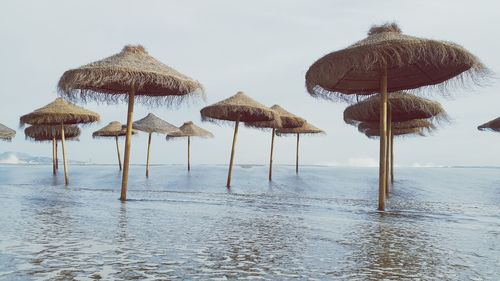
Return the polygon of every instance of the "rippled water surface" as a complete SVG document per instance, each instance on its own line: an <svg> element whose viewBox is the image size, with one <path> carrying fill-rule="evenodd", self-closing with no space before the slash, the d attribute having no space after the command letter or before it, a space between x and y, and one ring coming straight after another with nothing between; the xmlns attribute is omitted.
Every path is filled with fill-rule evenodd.
<svg viewBox="0 0 500 281"><path fill-rule="evenodd" d="M143 166L132 166L127 203L119 202L120 175L115 166L70 166L70 187L63 187L63 176L53 177L49 166L0 166L0 280L107 280L240 279L379 280L500 280L500 169L418 168L401 168L396 170L396 181L385 213L377 212L377 168L359 168L303 167L300 176L294 174L294 167L278 166L274 171L274 182L268 183L266 166L235 167L231 192L225 189L226 166L197 166L188 174L183 166L152 166L150 179L145 179Z"/></svg>

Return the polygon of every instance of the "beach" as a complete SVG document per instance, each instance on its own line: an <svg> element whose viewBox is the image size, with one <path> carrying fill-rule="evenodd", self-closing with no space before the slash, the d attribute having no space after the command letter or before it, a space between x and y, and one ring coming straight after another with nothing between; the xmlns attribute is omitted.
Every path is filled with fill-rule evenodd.
<svg viewBox="0 0 500 281"><path fill-rule="evenodd" d="M0 36L3 40L0 97L0 281L133 280L336 280L356 281L419 280L500 280L500 146L499 87L500 45L498 30L500 2L496 1L261 1L84 1L10 1L0 3Z"/></svg>
<svg viewBox="0 0 500 281"><path fill-rule="evenodd" d="M228 279L375 280L498 280L500 276L500 185L499 168L395 168L396 181L388 199L388 209L384 212L376 212L378 168L361 168L304 166L296 177L294 166L275 165L273 182L267 183L267 167L248 165L234 167L234 183L230 191L225 188L226 165L195 165L188 174L184 165L152 165L150 179L144 178L144 165L131 165L129 185L129 199L125 202L119 201L121 177L117 167L112 165L74 165L70 167L71 185L66 187L61 172L57 177L48 176L52 169L50 165L0 165L0 222L0 280L224 280Z"/></svg>

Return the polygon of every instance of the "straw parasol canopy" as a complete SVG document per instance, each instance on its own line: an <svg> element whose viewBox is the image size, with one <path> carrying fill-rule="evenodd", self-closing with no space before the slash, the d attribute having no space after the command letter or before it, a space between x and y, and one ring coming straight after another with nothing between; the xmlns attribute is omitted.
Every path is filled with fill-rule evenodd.
<svg viewBox="0 0 500 281"><path fill-rule="evenodd" d="M92 136L93 138L106 137L116 137L125 136L126 134L126 130L120 122L116 121L113 121L109 123L109 124L102 128L94 132L93 132ZM137 134L137 131L133 129L132 134Z"/></svg>
<svg viewBox="0 0 500 281"><path fill-rule="evenodd" d="M242 92L241 91L236 94L226 99L209 106L205 107L200 111L203 121L218 123L225 121L232 121L251 122L274 121L279 122L279 116L276 112L252 99Z"/></svg>
<svg viewBox="0 0 500 281"><path fill-rule="evenodd" d="M146 171L146 177L150 176L149 175L149 168L150 150L152 134L155 133L163 134L167 134L175 132L179 132L179 128L167 122L151 113L150 112L147 116L137 121L133 122L133 128L141 131L149 133L148 142L147 154Z"/></svg>
<svg viewBox="0 0 500 281"><path fill-rule="evenodd" d="M493 120L479 126L478 125L478 130L484 131L488 130L498 132L500 132L500 117Z"/></svg>
<svg viewBox="0 0 500 281"><path fill-rule="evenodd" d="M61 126L55 125L34 125L28 127L24 129L25 138L34 141L38 141L40 142L45 141L62 140L62 130ZM64 133L65 139L69 140L70 139L74 140L78 140L78 138L81 134L81 129L74 125L64 125Z"/></svg>
<svg viewBox="0 0 500 281"><path fill-rule="evenodd" d="M135 97L138 102L151 105L181 103L184 99L203 95L203 86L198 82L170 67L149 55L143 46L126 45L121 52L104 59L73 69L66 71L59 80L58 88L60 93L66 96L71 100L94 100L100 102L115 103L119 101L127 101L128 95L132 86L136 87Z"/></svg>
<svg viewBox="0 0 500 281"><path fill-rule="evenodd" d="M397 131L401 130L419 128L423 131L427 131L429 132L436 129L435 125L427 119L415 119L417 120L412 120L401 122L397 122L391 123L392 127L391 126L391 131ZM380 126L379 122L363 122L358 124L358 130L363 133L369 130L376 130L380 131Z"/></svg>
<svg viewBox="0 0 500 281"><path fill-rule="evenodd" d="M11 129L6 126L2 124L0 124L0 140L9 141L11 141L14 137L16 133L16 131L12 129Z"/></svg>
<svg viewBox="0 0 500 281"><path fill-rule="evenodd" d="M392 163L393 155L393 140L394 136L405 136L415 134L423 136L435 129L434 124L430 121L437 122L448 120L447 114L439 103L402 92L392 93L388 98L388 108L389 108L387 124L387 140L386 145L387 149L386 160L386 164L390 173L390 179L393 179ZM344 112L344 120L349 124L358 126L358 130L369 137L380 136L381 127L380 120L380 115L381 95L375 95L357 104L348 107ZM389 192L389 178L386 183L385 192Z"/></svg>
<svg viewBox="0 0 500 281"><path fill-rule="evenodd" d="M190 155L190 151L191 137L212 138L214 137L212 133L206 130L195 125L192 121L188 121L183 124L179 129L179 131L167 134L166 139L168 140L177 138L186 137L188 146L187 147L187 159L188 157L187 166L189 172L191 168Z"/></svg>
<svg viewBox="0 0 500 281"><path fill-rule="evenodd" d="M167 134L179 131L179 128L167 122L153 114L149 113L147 116L137 121L133 122L133 129L149 133Z"/></svg>
<svg viewBox="0 0 500 281"><path fill-rule="evenodd" d="M280 136L295 135L296 135L296 174L298 174L299 168L299 143L300 135L305 134L307 135L318 134L322 135L326 133L322 130L312 125L307 122L305 122L302 126L293 128L281 128L276 130L276 135Z"/></svg>
<svg viewBox="0 0 500 281"><path fill-rule="evenodd" d="M127 192L133 113L135 100L148 105L173 104L179 104L187 98L204 96L202 84L160 62L148 54L142 46L125 46L120 53L98 61L65 72L60 79L58 86L60 94L68 96L72 100L92 100L109 103L123 101L128 102L127 119L127 131L125 143L124 172L123 170L120 200L125 201Z"/></svg>
<svg viewBox="0 0 500 281"><path fill-rule="evenodd" d="M196 125L191 121L188 121L183 124L179 129L180 130L170 133L168 133L166 137L167 139L183 137L194 137L209 138L213 138L214 136L212 133Z"/></svg>
<svg viewBox="0 0 500 281"><path fill-rule="evenodd" d="M61 98L57 98L56 100L41 108L37 109L31 113L21 116L20 121L21 125L27 124L34 125L59 125L63 124L67 125L74 124L81 124L92 123L100 121L100 116L96 113L70 103Z"/></svg>
<svg viewBox="0 0 500 281"><path fill-rule="evenodd" d="M440 103L406 93L402 92L398 92L396 93L391 93L388 98L388 103L390 110L392 122L401 122L418 119L426 119L430 118L436 121L443 121L448 119L447 115ZM366 122L375 123L380 121L380 111L381 95L374 95L374 96L346 108L344 112L344 119L347 124L355 125L360 122Z"/></svg>
<svg viewBox="0 0 500 281"><path fill-rule="evenodd" d="M241 91L231 97L204 108L200 111L203 121L213 122L217 123L229 121L235 121L235 125L234 130L232 146L229 167L226 187L230 188L236 140L239 126L239 122L264 122L269 121L276 122L275 126L281 126L281 120L277 112L259 103L247 96Z"/></svg>
<svg viewBox="0 0 500 281"><path fill-rule="evenodd" d="M327 54L312 64L306 74L306 88L311 96L330 99L340 98L345 99L352 95L368 95L380 93L380 75L383 69L387 68L387 92L393 92L429 86L444 90L447 86L455 84L464 85L469 81L476 83L481 78L489 75L490 71L481 63L479 59L464 48L452 42L425 39L404 35L398 25L394 23L390 23L379 26L373 26L368 33L368 37L344 49Z"/></svg>
<svg viewBox="0 0 500 281"><path fill-rule="evenodd" d="M318 128L307 122L305 122L301 127L291 128L281 128L276 130L276 134L279 136L289 135L302 134L324 134L326 133L322 130Z"/></svg>

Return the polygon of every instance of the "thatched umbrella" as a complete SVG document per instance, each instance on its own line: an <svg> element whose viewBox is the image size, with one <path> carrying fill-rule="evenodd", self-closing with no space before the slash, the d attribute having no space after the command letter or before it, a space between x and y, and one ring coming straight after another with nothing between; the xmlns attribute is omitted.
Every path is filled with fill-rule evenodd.
<svg viewBox="0 0 500 281"><path fill-rule="evenodd" d="M9 141L11 141L14 137L16 133L16 131L5 126L6 125L0 124L0 140Z"/></svg>
<svg viewBox="0 0 500 281"><path fill-rule="evenodd" d="M500 117L486 123L479 126L478 125L478 130L484 131L488 130L496 132L500 132Z"/></svg>
<svg viewBox="0 0 500 281"><path fill-rule="evenodd" d="M120 171L122 170L122 166L119 146L118 139L118 137L125 136L126 136L126 130L121 123L117 121L113 121L104 127L94 132L93 131L92 137L95 138L108 138L112 137L115 138L119 167ZM137 130L132 130L131 135L137 134Z"/></svg>
<svg viewBox="0 0 500 281"><path fill-rule="evenodd" d="M380 139L379 210L385 210L385 194L384 190L387 170L385 164L385 160L387 152L387 101L388 93L425 87L433 87L443 91L451 84L466 84L467 80L474 82L480 78L488 75L489 71L475 56L459 45L449 42L424 39L403 35L400 29L395 23L372 27L369 32L368 37L342 50L330 53L321 58L310 67L306 74L306 86L308 91L312 96L330 99L338 98L352 100L358 95L371 95L377 93L382 93L382 101L379 110L382 135Z"/></svg>
<svg viewBox="0 0 500 281"><path fill-rule="evenodd" d="M418 127L416 122L407 122L414 120L421 120L420 125L424 127L428 126L425 124L431 121L438 122L449 119L446 112L438 102L419 97L403 92L391 93L388 98L388 124L394 124ZM347 107L344 112L344 119L347 124L356 125L361 122L365 125L371 126L372 131L376 129L380 130L380 116L379 111L381 100L381 95L375 95L371 97L351 106ZM388 126L387 131L388 138L386 144L387 150L385 162L387 167L392 159L392 131L393 126ZM388 179L385 183L386 194L389 189L389 182L393 181ZM385 173L388 178L392 178L389 172ZM389 166L386 170L389 171Z"/></svg>
<svg viewBox="0 0 500 281"><path fill-rule="evenodd" d="M145 104L164 105L179 104L187 98L197 95L203 95L203 88L200 83L182 74L170 67L160 62L148 54L142 46L126 46L120 53L96 62L74 69L65 72L60 79L58 87L60 92L74 100L94 100L115 103L121 101L128 102L127 125L127 131L125 143L124 167L123 171L121 193L120 200L126 200L126 195L128 179L133 112L135 99Z"/></svg>
<svg viewBox="0 0 500 281"><path fill-rule="evenodd" d="M298 174L299 168L298 170L299 164L299 141L300 135L307 134L305 135L320 134L324 134L326 133L322 130L306 122L300 127L292 128L286 128L278 129L275 133L279 136L294 135L296 135L296 174Z"/></svg>
<svg viewBox="0 0 500 281"><path fill-rule="evenodd" d="M436 128L434 124L428 119L417 119L413 120L406 121L400 122L394 122L390 123L388 130L389 134L388 149L388 154L387 161L391 163L390 168L390 174L391 182L393 182L393 169L392 164L394 156L393 149L393 140L394 136L405 135L410 135L416 133L425 136L425 132L430 132ZM363 133L368 137L379 136L380 132L380 122L363 122L358 124L358 130Z"/></svg>
<svg viewBox="0 0 500 281"><path fill-rule="evenodd" d="M165 121L151 113L150 112L147 116L137 121L133 122L133 129L145 132L149 134L147 152L146 173L146 177L150 176L149 175L149 169L150 149L152 134L154 133L163 134L167 135L167 134L179 131L179 128Z"/></svg>
<svg viewBox="0 0 500 281"><path fill-rule="evenodd" d="M187 137L187 166L189 172L190 170L190 149L191 137L209 138L213 138L214 136L212 133L200 127L195 125L192 121L188 121L183 124L179 129L179 131L167 134L166 138L167 140L176 138Z"/></svg>
<svg viewBox="0 0 500 281"><path fill-rule="evenodd" d="M388 107L391 111L390 117L392 122L401 122L418 119L424 119L431 118L436 121L440 121L447 120L448 116L440 103L424 98L415 96L411 94L403 92L398 92L389 94L388 101ZM344 111L344 121L349 124L354 125L360 122L380 123L380 117L379 111L381 102L381 95L375 95L360 102L347 107ZM378 126L380 129L380 124Z"/></svg>
<svg viewBox="0 0 500 281"><path fill-rule="evenodd" d="M226 99L204 108L200 111L203 121L208 121L218 123L226 121L235 121L235 125L228 174L226 187L230 188L235 147L239 125L239 122L253 122L272 121L274 120L280 124L280 119L277 113L271 109L253 100L242 92L238 92L237 94Z"/></svg>
<svg viewBox="0 0 500 281"><path fill-rule="evenodd" d="M282 128L295 128L303 126L306 121L302 118L287 111L278 105L274 105L270 108L273 110L279 115L281 122L281 126L273 121L256 122L252 123L246 123L245 125L249 127L264 129L268 128L272 128L271 147L270 153L269 172L269 176L268 178L270 182L272 179L272 170L273 158L274 144L275 130Z"/></svg>
<svg viewBox="0 0 500 281"><path fill-rule="evenodd" d="M20 121L21 125L27 124L34 125L59 125L61 128L61 138L63 157L63 161L65 177L65 184L69 183L67 171L67 164L65 148L65 136L64 125L83 124L88 124L100 121L99 114L67 102L61 98L57 98L55 101L26 115L20 116Z"/></svg>
<svg viewBox="0 0 500 281"><path fill-rule="evenodd" d="M63 136L63 130L61 126L57 125L36 125L28 127L24 130L26 140L27 139L38 142L51 141L52 143L53 172L54 176L57 172L57 141L62 140ZM64 136L65 140L77 140L81 133L80 129L74 125L64 125Z"/></svg>
<svg viewBox="0 0 500 281"><path fill-rule="evenodd" d="M426 136L426 134L436 129L435 125L428 119L418 119L401 122L393 122L389 127L388 156L386 160L388 167L389 172L388 178L389 176L388 182L394 182L394 173L393 169L394 153L393 146L394 140L394 136L404 136L415 135ZM380 137L380 122L363 122L358 124L358 130L363 133L368 137ZM386 193L390 192L389 191L389 183L386 189Z"/></svg>
<svg viewBox="0 0 500 281"><path fill-rule="evenodd" d="M410 124L406 121L421 119L429 119L430 121L439 122L445 121L449 118L440 103L404 92L400 91L395 93L390 93L388 100L388 124L392 124L395 122L399 124ZM380 117L379 110L381 102L381 95L375 95L356 104L347 107L344 112L344 118L345 122L352 125L357 125L360 121L377 128L371 128L380 130ZM391 152L392 150L392 126L387 125L387 133L388 137L386 143L387 150L385 163L386 162L388 166L392 158ZM386 180L386 194L389 189L389 184L393 180ZM387 167L386 177L392 178L389 167Z"/></svg>

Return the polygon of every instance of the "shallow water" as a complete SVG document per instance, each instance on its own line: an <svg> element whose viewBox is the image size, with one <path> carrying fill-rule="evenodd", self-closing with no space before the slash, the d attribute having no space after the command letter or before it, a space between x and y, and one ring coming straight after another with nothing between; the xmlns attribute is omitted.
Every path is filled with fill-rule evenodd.
<svg viewBox="0 0 500 281"><path fill-rule="evenodd" d="M273 183L267 183L267 166L235 167L231 192L225 189L226 166L195 166L189 174L180 166L152 166L150 179L145 179L143 166L132 166L130 174L128 202L119 202L120 175L115 166L70 166L70 187L64 188L62 176L52 177L50 166L0 166L0 280L106 280L237 279L382 280L500 280L500 169L430 168L400 168L396 170L396 181L385 212L377 212L377 168L302 167L300 176L296 176L292 166L276 166Z"/></svg>

